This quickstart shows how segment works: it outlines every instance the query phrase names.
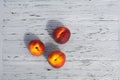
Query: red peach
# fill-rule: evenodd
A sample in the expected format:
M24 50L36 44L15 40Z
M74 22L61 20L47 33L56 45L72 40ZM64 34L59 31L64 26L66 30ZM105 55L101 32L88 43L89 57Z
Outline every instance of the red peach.
M61 27L57 27L53 32L53 38L57 43L62 44L66 43L69 39L71 34L69 29L63 26L59 26Z

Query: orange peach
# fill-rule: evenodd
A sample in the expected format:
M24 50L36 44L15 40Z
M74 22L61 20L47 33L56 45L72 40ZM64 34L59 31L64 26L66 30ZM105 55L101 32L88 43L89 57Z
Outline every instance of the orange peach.
M65 54L62 52L58 51L54 51L50 53L48 57L48 60L49 64L55 68L60 68L64 65L66 58Z
M44 45L41 41L37 40L34 40L30 42L28 47L29 49L29 50L33 56L41 56L39 55L43 54L44 50Z
M57 27L53 32L53 38L57 43L62 44L66 43L69 39L71 34L69 29L63 26L59 26L61 27Z

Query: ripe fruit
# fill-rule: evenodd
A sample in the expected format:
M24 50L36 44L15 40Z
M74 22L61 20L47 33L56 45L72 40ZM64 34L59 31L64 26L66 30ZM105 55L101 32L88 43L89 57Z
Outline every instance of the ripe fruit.
M55 68L59 68L63 66L65 62L66 58L65 54L59 51L54 51L50 53L48 57L48 60L49 64Z
M59 26L61 27L57 27L53 32L53 38L57 43L62 44L66 43L69 39L71 34L68 28L64 27L65 26Z
M29 49L29 50L33 56L41 56L39 55L43 54L44 50L44 45L41 41L37 40L34 40L30 42L28 47Z

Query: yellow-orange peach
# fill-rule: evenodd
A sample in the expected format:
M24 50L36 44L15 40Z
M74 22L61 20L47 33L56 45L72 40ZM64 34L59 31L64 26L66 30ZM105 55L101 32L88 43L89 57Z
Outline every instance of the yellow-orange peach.
M60 68L64 65L66 58L65 54L62 52L58 51L54 51L50 53L48 57L48 60L49 64L55 68Z
M41 56L39 55L43 54L44 50L44 44L40 41L38 40L34 40L30 42L28 47L30 52L33 56Z

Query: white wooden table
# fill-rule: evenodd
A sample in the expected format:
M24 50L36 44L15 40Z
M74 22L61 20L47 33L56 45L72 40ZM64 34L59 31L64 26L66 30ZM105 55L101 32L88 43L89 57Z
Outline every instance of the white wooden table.
M120 0L0 0L0 13L1 17L0 26L0 72L1 80L120 80L120 27L119 23L120 17ZM49 65L47 61L46 56L51 50L57 49L56 46L63 52L67 55L67 60L64 66L60 69L55 69ZM71 37L68 43L64 44L65 45L60 45L54 42L54 41L51 37L51 32L54 27L59 25L65 25L70 29L71 33ZM44 55L37 57L33 57L29 52L26 45L30 40L35 39L39 39L45 44L46 48Z

